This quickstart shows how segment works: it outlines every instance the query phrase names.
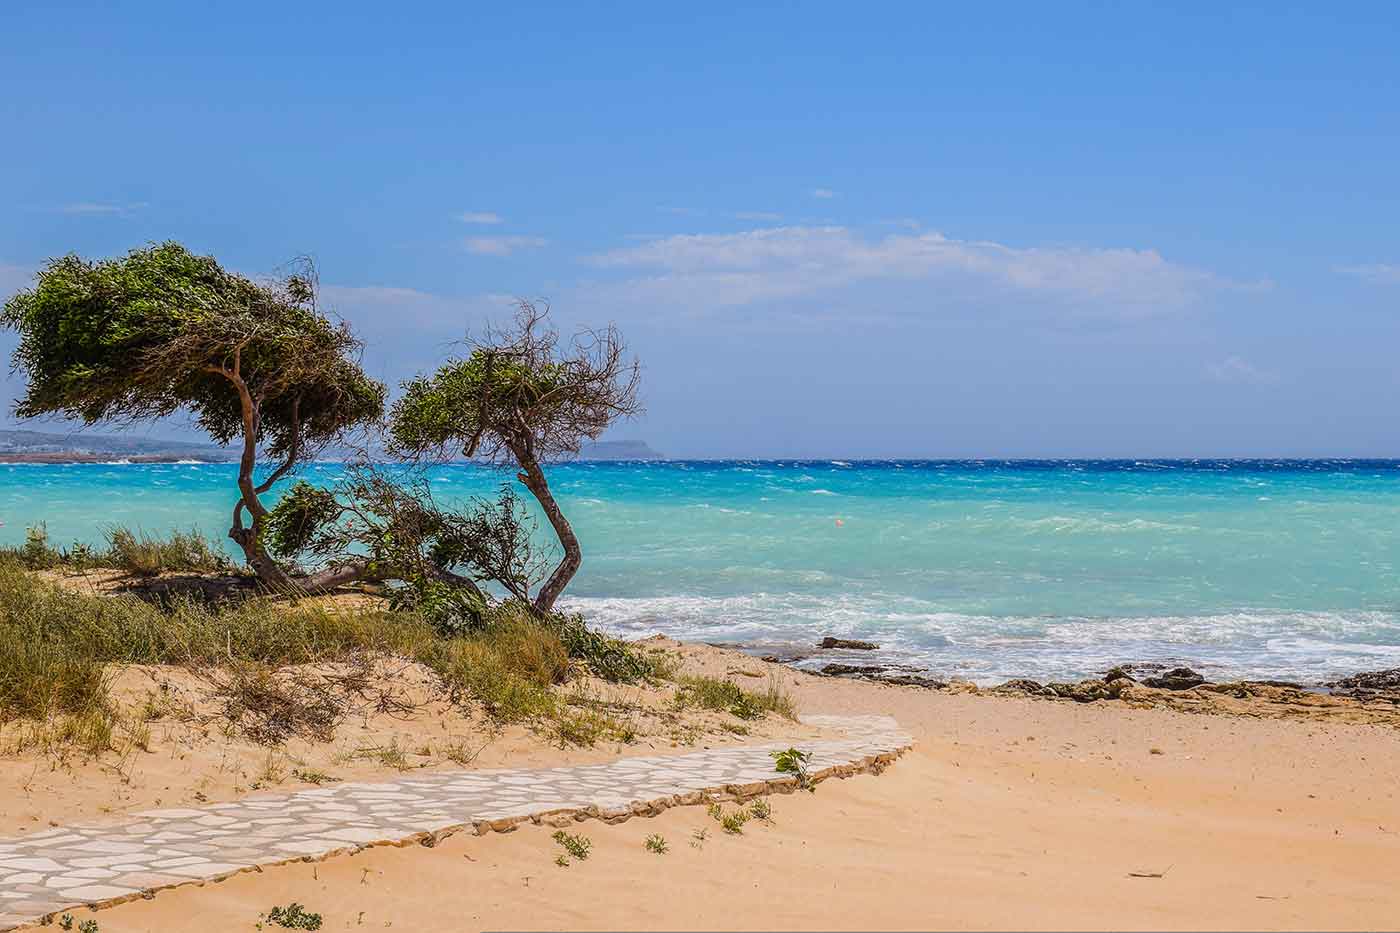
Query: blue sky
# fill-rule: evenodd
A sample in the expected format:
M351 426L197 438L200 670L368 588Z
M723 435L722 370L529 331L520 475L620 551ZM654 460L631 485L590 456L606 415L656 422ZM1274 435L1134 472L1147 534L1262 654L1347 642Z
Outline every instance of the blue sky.
M1392 4L743 4L348 4L32 3L7 4L0 44L0 292L21 288L44 258L71 251L99 257L170 237L257 276L302 253L317 258L328 301L366 337L369 370L391 382L435 364L465 330L502 315L511 296L549 297L562 327L616 321L644 361L647 416L612 436L644 438L671 456L1400 455L1400 170L1400 10Z

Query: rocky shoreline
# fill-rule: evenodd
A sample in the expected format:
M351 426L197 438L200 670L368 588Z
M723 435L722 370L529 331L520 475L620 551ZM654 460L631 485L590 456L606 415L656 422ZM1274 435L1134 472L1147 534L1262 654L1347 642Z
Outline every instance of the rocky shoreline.
M1400 668L1359 673L1333 681L1310 684L1277 680L1246 680L1213 682L1189 667L1155 663L1131 663L1114 666L1098 677L1069 682L1042 682L1026 678L1015 678L994 686L980 687L965 680L939 678L916 666L894 663L851 663L847 660L831 660L817 668L798 668L814 675L952 692L1012 695L1086 703L1127 699L1157 700L1143 691L1174 693L1195 692L1243 699L1265 696L1270 700L1297 699L1294 694L1371 704L1390 704L1400 713ZM766 654L760 658L766 662L793 665L818 658L826 651L876 651L881 647L875 643L826 636L815 647L815 652L804 654Z

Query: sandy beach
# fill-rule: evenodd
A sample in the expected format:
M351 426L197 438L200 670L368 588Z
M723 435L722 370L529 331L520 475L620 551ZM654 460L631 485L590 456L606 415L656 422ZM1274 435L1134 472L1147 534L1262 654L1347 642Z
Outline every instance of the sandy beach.
M379 928L408 929L999 929L1374 929L1394 926L1400 900L1393 876L1400 853L1400 805L1393 776L1400 770L1400 733L1393 724L1348 721L1313 710L1255 705L1211 713L932 691L810 676L785 670L780 674L802 713L890 714L916 738L916 747L883 773L823 782L813 794L774 795L772 822L751 822L740 836L721 833L702 807L683 807L613 825L588 820L575 826L594 843L590 858L559 868L547 825L479 836L458 833L435 847L377 847L349 856L247 872L219 883L178 888L94 914L104 933L182 929L193 919L206 931L246 931L273 905L296 901L324 915L324 929ZM714 670L762 669L770 665L719 648L686 646L687 664ZM666 854L649 852L642 842L655 833L669 842Z

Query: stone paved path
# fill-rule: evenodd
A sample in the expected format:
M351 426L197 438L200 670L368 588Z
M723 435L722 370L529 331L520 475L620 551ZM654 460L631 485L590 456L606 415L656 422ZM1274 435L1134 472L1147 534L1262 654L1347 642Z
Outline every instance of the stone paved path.
M81 823L0 842L0 931L36 921L51 913L89 905L109 905L180 884L216 880L254 867L357 850L373 844L431 843L457 830L497 831L529 819L621 819L678 804L698 803L708 795L747 796L790 787L794 781L777 774L770 753L793 743L771 742L674 756L623 758L607 764L532 770L490 770L425 773L385 782L357 782L198 807L145 811L123 824ZM810 717L803 722L847 733L846 738L798 743L814 756L808 768L815 779L888 762L912 743L892 719L881 717Z

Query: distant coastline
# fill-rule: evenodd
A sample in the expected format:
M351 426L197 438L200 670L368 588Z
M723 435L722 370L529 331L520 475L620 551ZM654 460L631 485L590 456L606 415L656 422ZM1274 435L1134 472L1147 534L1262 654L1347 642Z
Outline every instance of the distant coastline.
M208 464L233 462L233 456L210 456L206 454L182 452L178 453L126 454L96 453L70 450L31 452L0 451L0 464L39 464L44 465L128 463L133 464L160 464L191 463Z
M210 464L237 461L236 451L217 446L148 439L130 439L107 435L61 434L21 430L0 429L0 464L38 464L51 465L107 463L156 464L191 463ZM599 441L586 446L577 459L583 461L636 461L665 460L665 456L640 440Z

